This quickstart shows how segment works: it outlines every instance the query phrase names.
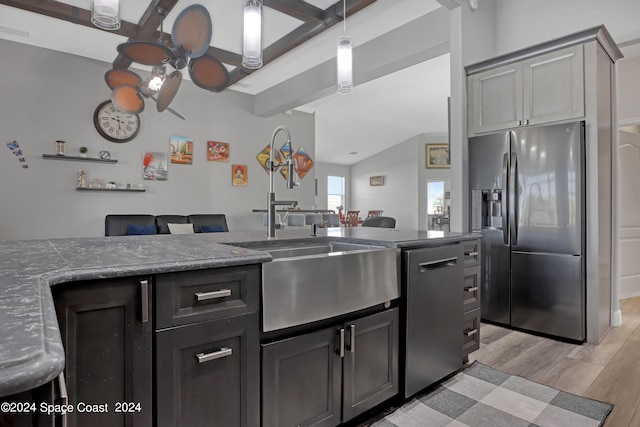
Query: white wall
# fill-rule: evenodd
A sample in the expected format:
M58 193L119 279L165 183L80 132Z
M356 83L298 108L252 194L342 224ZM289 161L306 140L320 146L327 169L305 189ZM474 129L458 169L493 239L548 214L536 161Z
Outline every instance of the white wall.
M351 166L351 204L346 207L350 210L360 210L360 215L364 218L369 210L382 209L384 216L390 216L396 218L396 228L403 229L426 229L426 183L428 179L447 179L451 176L449 170L425 170L425 143L447 143L447 136L432 136L421 134L407 140L371 157ZM385 186L370 186L370 176L385 176Z
M530 46L586 29L604 24L616 43L624 42L640 38L640 28L638 21L640 14L640 0L537 0L533 1L519 0L495 0L496 21L496 56L522 48Z
M315 171L317 182L317 194L315 199L315 203L318 209L327 209L327 199L328 195L327 180L327 176L341 176L345 178L345 206L351 206L351 193L349 184L351 180L351 170L350 166L329 164L325 163L317 163L315 166Z
M640 124L640 57L634 57L632 58L623 58L617 63L618 111L618 118L621 123L632 124Z
M113 144L97 135L92 119L94 110L99 103L109 98L110 92L103 80L110 64L11 42L0 39L0 52L4 58L1 75L0 132L2 142L0 156L0 239L19 239L100 236L104 234L104 215L112 213L186 214L193 213L225 213L231 230L262 229L261 213L250 213L252 209L266 208L268 176L256 160L257 153L270 142L273 130L280 124L289 126L295 151L302 143L313 159L315 151L313 116L305 113L282 114L267 119L254 116L225 99L232 95L207 92L184 80L171 106L187 118L185 122L167 112L157 113L152 102L147 101L145 110L140 115L142 126L137 138L126 144ZM194 165L169 165L168 181L143 181L141 161L144 151L168 151L171 134L194 138ZM94 157L101 150L108 150L118 164L105 164L42 160L42 153L55 153L55 140L67 140L67 154L76 154L78 147L85 145ZM121 183L145 183L146 193L76 192L77 169L86 169L88 181L94 178ZM314 202L314 168L296 189L286 190L281 175L276 176L277 198L298 200L301 207L310 207ZM231 143L229 162L222 163L206 161L206 140ZM231 187L231 164L248 164L248 187ZM29 167L24 170L4 143L18 140ZM279 147L286 141L280 133L275 144Z

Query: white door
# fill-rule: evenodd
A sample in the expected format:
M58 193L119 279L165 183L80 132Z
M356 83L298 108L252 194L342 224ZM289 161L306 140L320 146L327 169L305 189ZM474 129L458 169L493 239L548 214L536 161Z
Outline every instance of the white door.
M619 185L619 268L619 297L624 298L640 294L640 264L637 259L640 252L640 134L626 131L620 131L620 150Z

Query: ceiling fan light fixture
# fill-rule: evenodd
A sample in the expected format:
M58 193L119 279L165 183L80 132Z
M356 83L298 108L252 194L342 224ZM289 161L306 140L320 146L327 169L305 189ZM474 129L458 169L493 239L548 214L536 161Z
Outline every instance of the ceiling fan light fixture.
M160 66L154 66L152 69L151 78L147 85L149 89L155 92L159 91L163 84L166 77L166 68L165 64Z
M119 29L121 25L119 17L119 0L93 0L93 7L91 17L91 21L96 27L107 30L115 30Z
M243 38L243 51L242 66L248 69L257 69L263 66L262 55L262 0L244 0L244 15Z

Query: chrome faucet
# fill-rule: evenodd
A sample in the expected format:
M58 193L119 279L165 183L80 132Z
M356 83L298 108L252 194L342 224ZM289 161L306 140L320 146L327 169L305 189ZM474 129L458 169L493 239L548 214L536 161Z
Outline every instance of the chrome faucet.
M287 168L287 188L291 189L298 184L294 182L294 161L292 156L293 150L291 144L291 136L289 130L284 126L280 125L274 130L270 146L270 156L268 165L270 182L269 192L267 196L267 205L268 215L267 226L267 240L276 239L276 235L275 231L277 227L275 222L276 214L276 205L284 206L288 205L292 207L297 206L298 201L279 201L275 200L274 183L273 175L276 170L283 166ZM274 150L275 136L281 131L285 132L287 139L287 143L289 146L289 152L284 163L276 163L273 156Z

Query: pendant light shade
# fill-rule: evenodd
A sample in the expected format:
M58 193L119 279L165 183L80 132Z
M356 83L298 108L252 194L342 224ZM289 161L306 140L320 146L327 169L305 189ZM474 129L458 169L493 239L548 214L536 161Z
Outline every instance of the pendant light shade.
M97 27L107 30L116 30L120 28L119 11L119 0L93 0L93 6L91 18L92 23Z
M261 41L262 31L262 0L244 0L244 17L243 40L243 51L242 66L248 69L257 69L263 66L262 57L262 45Z
M353 92L353 70L352 66L353 62L352 47L352 39L346 35L346 21L347 17L346 10L346 0L343 0L343 35L337 39L337 94L349 94Z
M337 48L337 94L348 94L353 92L354 85L353 84L353 72L352 65L353 61L352 56L352 41L350 37L346 36L343 36L338 39Z

